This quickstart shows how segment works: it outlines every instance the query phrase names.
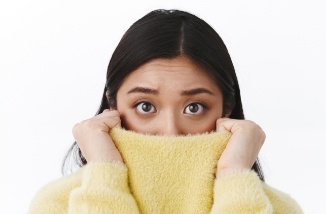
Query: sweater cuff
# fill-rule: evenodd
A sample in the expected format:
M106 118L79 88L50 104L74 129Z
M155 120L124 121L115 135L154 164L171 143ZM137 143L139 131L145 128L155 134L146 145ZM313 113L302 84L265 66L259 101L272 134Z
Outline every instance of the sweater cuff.
M232 190L232 192L236 192L240 191L246 193L246 191L250 191L251 194L252 190L260 189L262 190L261 180L259 178L256 172L251 170L235 170L218 178L217 177L215 184L215 191L225 193L225 191L230 192L228 191Z
M249 204L253 204L258 207L262 208L268 206L269 200L264 191L263 188L262 182L255 171L251 170L237 170L216 179L215 183L214 192L214 201L221 205L225 206L229 206L233 204L242 205ZM266 209L270 209L270 207Z
M85 166L84 166L82 186L86 187L95 186L98 188L101 188L101 186L105 189L109 187L125 192L129 192L128 181L127 168L125 164L118 162L90 162Z

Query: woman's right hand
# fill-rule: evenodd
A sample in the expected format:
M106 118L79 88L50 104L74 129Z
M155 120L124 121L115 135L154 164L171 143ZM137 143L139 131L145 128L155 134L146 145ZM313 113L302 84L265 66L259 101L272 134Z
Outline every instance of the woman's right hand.
M111 128L116 127L121 127L120 113L116 110L112 110L106 109L100 114L92 118L83 121L75 125L72 130L75 139L78 145L81 150L82 154L87 161L87 162L94 161L103 161L110 162L114 161L123 162L122 158L114 143L108 133Z

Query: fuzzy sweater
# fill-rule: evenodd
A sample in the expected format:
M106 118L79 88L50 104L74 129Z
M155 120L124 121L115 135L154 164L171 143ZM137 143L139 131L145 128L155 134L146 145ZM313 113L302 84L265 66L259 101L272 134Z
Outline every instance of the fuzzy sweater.
M101 162L92 162L70 175L52 182L39 190L32 201L28 213L34 214L39 213L67 213L72 214L95 213L120 213L124 214L143 213L149 214L164 213L216 213L221 214L246 213L251 214L262 213L266 214L273 213L302 213L301 209L294 200L287 195L273 188L262 182L254 171L236 171L215 180L215 174L217 162L227 143L230 136L228 132L169 137L146 135L115 128L110 131L111 136L122 156L125 164Z

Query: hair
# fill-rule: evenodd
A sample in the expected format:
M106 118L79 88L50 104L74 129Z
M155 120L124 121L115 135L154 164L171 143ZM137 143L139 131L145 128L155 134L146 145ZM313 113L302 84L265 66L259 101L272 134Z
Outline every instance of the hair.
M198 65L202 67L207 73L213 77L218 87L221 89L223 97L223 115L229 114L229 118L238 119L244 119L244 115L242 105L239 86L237 78L233 64L225 44L215 30L207 23L194 15L187 12L176 10L165 10L161 9L152 11L137 21L126 31L112 55L111 59L108 66L105 85L100 106L96 114L97 115L109 108L116 108L116 98L117 92L127 75L146 62L153 59L160 58L172 59L181 56L187 57ZM67 153L62 168L63 174L69 156L73 154L76 164L80 167L87 164L86 160L83 156L75 141ZM252 168L259 176L262 181L264 181L264 176L258 158Z

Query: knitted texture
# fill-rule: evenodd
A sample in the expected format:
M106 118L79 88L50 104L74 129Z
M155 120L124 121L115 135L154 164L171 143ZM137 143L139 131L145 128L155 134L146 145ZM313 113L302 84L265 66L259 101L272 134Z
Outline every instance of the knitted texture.
M112 129L110 135L118 148L129 171L129 177L130 187L141 212L144 213L209 213L213 202L213 188L217 162L222 153L225 148L230 136L229 132L215 133L186 136L165 137L161 136L151 136L118 129Z
M133 214L186 213L247 214L302 214L301 209L292 198L262 182L254 171L242 170L232 172L217 179L214 177L218 160L226 146L231 133L225 132L173 137L153 136L136 133L120 129L114 128L109 133L123 157L125 163L91 162L77 171L54 181L41 188L34 197L27 213L34 214L65 214L82 214L91 213L100 214L104 213Z

